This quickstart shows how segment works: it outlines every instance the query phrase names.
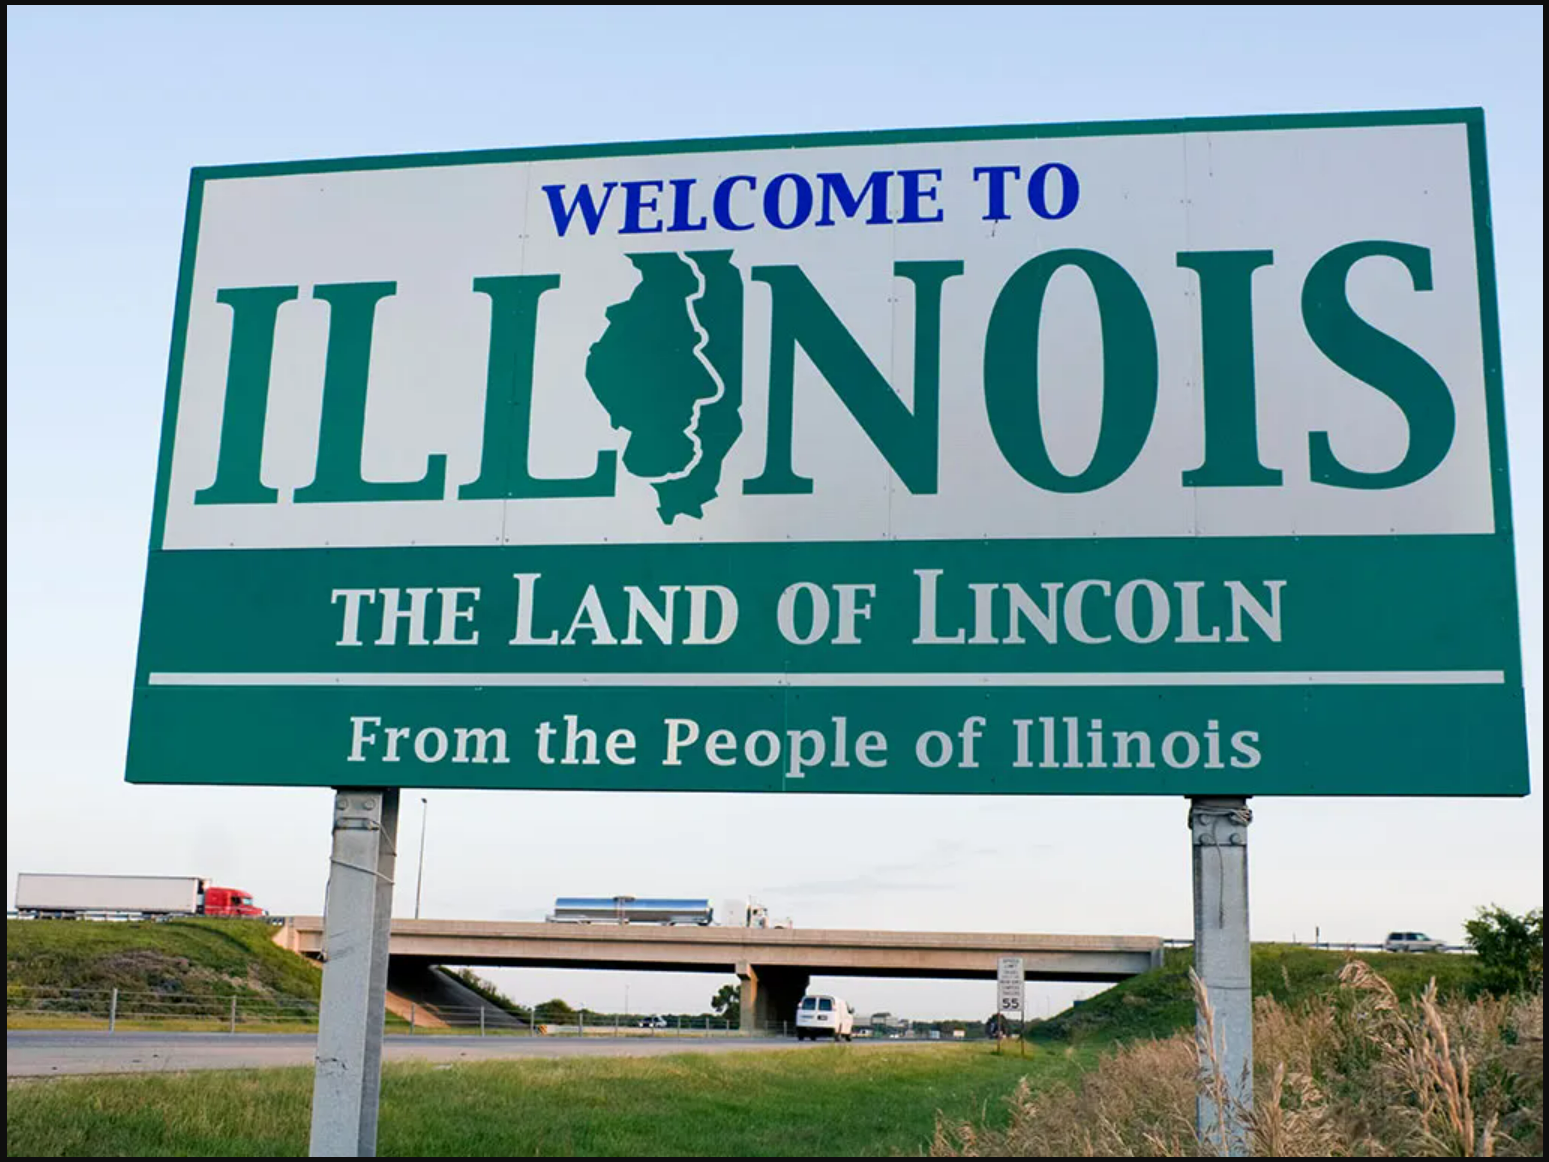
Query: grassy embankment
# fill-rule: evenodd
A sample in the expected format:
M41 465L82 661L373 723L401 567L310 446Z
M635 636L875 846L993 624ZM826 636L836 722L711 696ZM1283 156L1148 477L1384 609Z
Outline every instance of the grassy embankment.
M824 1047L796 1053L391 1066L384 1072L382 1154L818 1155L916 1153L940 1126L932 1152L989 1154L1090 1152L1193 1153L1193 1006L1186 951L1169 953L1162 970L1131 980L1036 1028L1030 1058L996 1057L986 1046ZM1441 996L1429 1014L1339 982L1348 954L1269 944L1254 949L1255 991L1260 994L1260 1082L1266 1119L1254 1128L1259 1152L1430 1152L1487 1134L1499 1153L1518 1153L1541 1140L1541 1004L1534 1036L1531 1014L1460 999L1473 969L1470 958L1441 955L1359 955L1391 981L1401 1002L1436 978ZM311 1084L309 1070L52 1080L12 1085L7 1097L10 1154L298 1155L304 1151ZM201 983L218 967L202 950L232 948L227 931L157 924L150 933L160 955L189 961ZM1472 1060L1485 1066L1462 1105L1478 1107L1479 1123L1453 1132L1447 1123L1444 1062L1466 1042ZM311 976L268 978L260 967L242 974L235 960L216 973L231 987L251 979L272 990L285 978L315 995L317 973L264 942L257 956ZM81 973L94 984L116 973L119 983L152 983L139 960L126 965L116 953ZM26 976L58 980L59 968L24 955ZM59 935L73 956L99 937L78 931ZM1422 1111L1372 1132L1384 1111ZM1436 1045L1433 1030L1451 1030L1454 1050ZM1536 1042L1538 1069L1515 1059ZM1416 1078L1404 1070L1416 1060L1433 1063ZM1092 1141L1093 1128L1105 1125L1113 1140Z
M600 1058L495 1062L451 1066L389 1065L384 1072L379 1147L382 1156L833 1156L915 1154L929 1139L937 1110L950 1118L1006 1122L1003 1100L1026 1075L1037 1085L1074 1077L1087 1062L1085 1050L1034 1048L1027 1060L982 1046L821 1046L796 1051L657 1058ZM54 1080L9 1086L7 1124L10 1156L301 1156L306 1150L312 1078L310 1069Z
M1163 1037L1194 1028L1195 1004L1188 976L1193 962L1192 948L1168 949L1161 969L1125 981L1048 1020L1030 1022L1029 1035L1036 1041L1111 1042ZM1384 977L1401 997L1416 996L1433 977L1442 996L1463 992L1473 978L1474 961L1471 956L1440 953L1380 953L1329 951L1297 945L1257 944L1251 949L1254 996L1271 997L1280 1005L1295 1005L1337 992L1340 969L1351 960L1362 960Z
M7 921L8 1028L105 1028L108 997L113 989L120 990L120 1029L190 1030L227 1028L222 1002L236 996L243 1027L310 1028L314 1025L287 1019L303 1015L320 998L321 976L315 965L273 944L273 927L263 921L188 918L161 922Z

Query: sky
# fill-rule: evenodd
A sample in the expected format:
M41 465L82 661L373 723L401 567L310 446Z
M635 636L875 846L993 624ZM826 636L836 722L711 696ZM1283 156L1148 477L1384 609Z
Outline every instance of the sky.
M1528 799L1255 799L1251 837L1253 938L1378 942L1389 929L1419 929L1453 942L1482 903L1520 911L1542 904L1543 485L1542 334L1542 8L1474 6L1296 8L908 7L870 8L11 8L7 12L7 766L7 893L21 871L202 875L250 890L273 913L321 912L332 794L326 789L128 787L123 766L188 171L195 165L662 138L1211 115L1483 106L1488 135L1533 791ZM666 895L758 900L802 926L1189 936L1191 909L1186 801L1169 798L802 797L433 791L405 790L395 915L413 914L420 831L424 830L423 915L464 919L540 919L558 895ZM491 970L487 975L524 1002L557 994L597 1009L702 1010L722 980L709 976ZM863 980L834 985L855 1007L924 1017L988 1013L994 983ZM1054 1011L1092 986L1029 986L1030 1013Z

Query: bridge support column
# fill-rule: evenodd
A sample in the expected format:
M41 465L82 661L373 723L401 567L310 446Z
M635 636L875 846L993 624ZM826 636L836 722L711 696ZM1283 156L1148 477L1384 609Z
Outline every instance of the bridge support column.
M794 1030L797 1008L810 983L810 973L800 969L741 964L737 970L742 989L740 1014L742 1031L749 1035L766 1032L775 1033Z
M759 978L750 965L744 963L738 965L736 970L739 981L740 991L739 1031L742 1035L751 1036L756 1033L756 1018L759 987Z

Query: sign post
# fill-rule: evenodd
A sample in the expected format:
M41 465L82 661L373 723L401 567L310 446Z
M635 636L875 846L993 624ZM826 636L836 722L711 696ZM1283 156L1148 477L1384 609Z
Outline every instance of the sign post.
M1235 1140L1250 1099L1244 796L1526 795L1526 731L1483 112L1449 109L730 139L210 167L193 171L179 278L127 761L131 783L330 786L339 790L314 1148L370 1148L377 1058L398 787L697 792L1172 795L1192 800L1198 968L1219 1015L1217 1056L1238 1100L1201 1104L1201 1130Z
M309 1155L316 1157L375 1157L385 1015L388 954L399 801L399 789L340 789L335 800L332 847L325 907L323 943L324 962Z
M1220 796L1192 798L1189 815L1193 854L1194 970L1203 994L1196 1021L1201 1073L1197 1105L1197 1131L1201 1142L1219 1156L1249 1156L1248 1120L1253 1108L1252 988L1248 906L1248 828L1252 815L1244 798Z

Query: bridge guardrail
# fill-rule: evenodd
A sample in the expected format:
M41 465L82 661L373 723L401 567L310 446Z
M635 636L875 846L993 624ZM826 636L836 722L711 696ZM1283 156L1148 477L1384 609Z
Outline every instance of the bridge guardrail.
M1340 951L1364 951L1381 952L1386 950L1385 944L1377 943L1277 941L1268 941L1264 943L1288 944L1292 946L1323 950ZM1193 940L1189 938L1163 938L1162 944L1167 948L1193 947ZM1441 952L1470 954L1474 951L1469 945L1445 945L1436 950Z

